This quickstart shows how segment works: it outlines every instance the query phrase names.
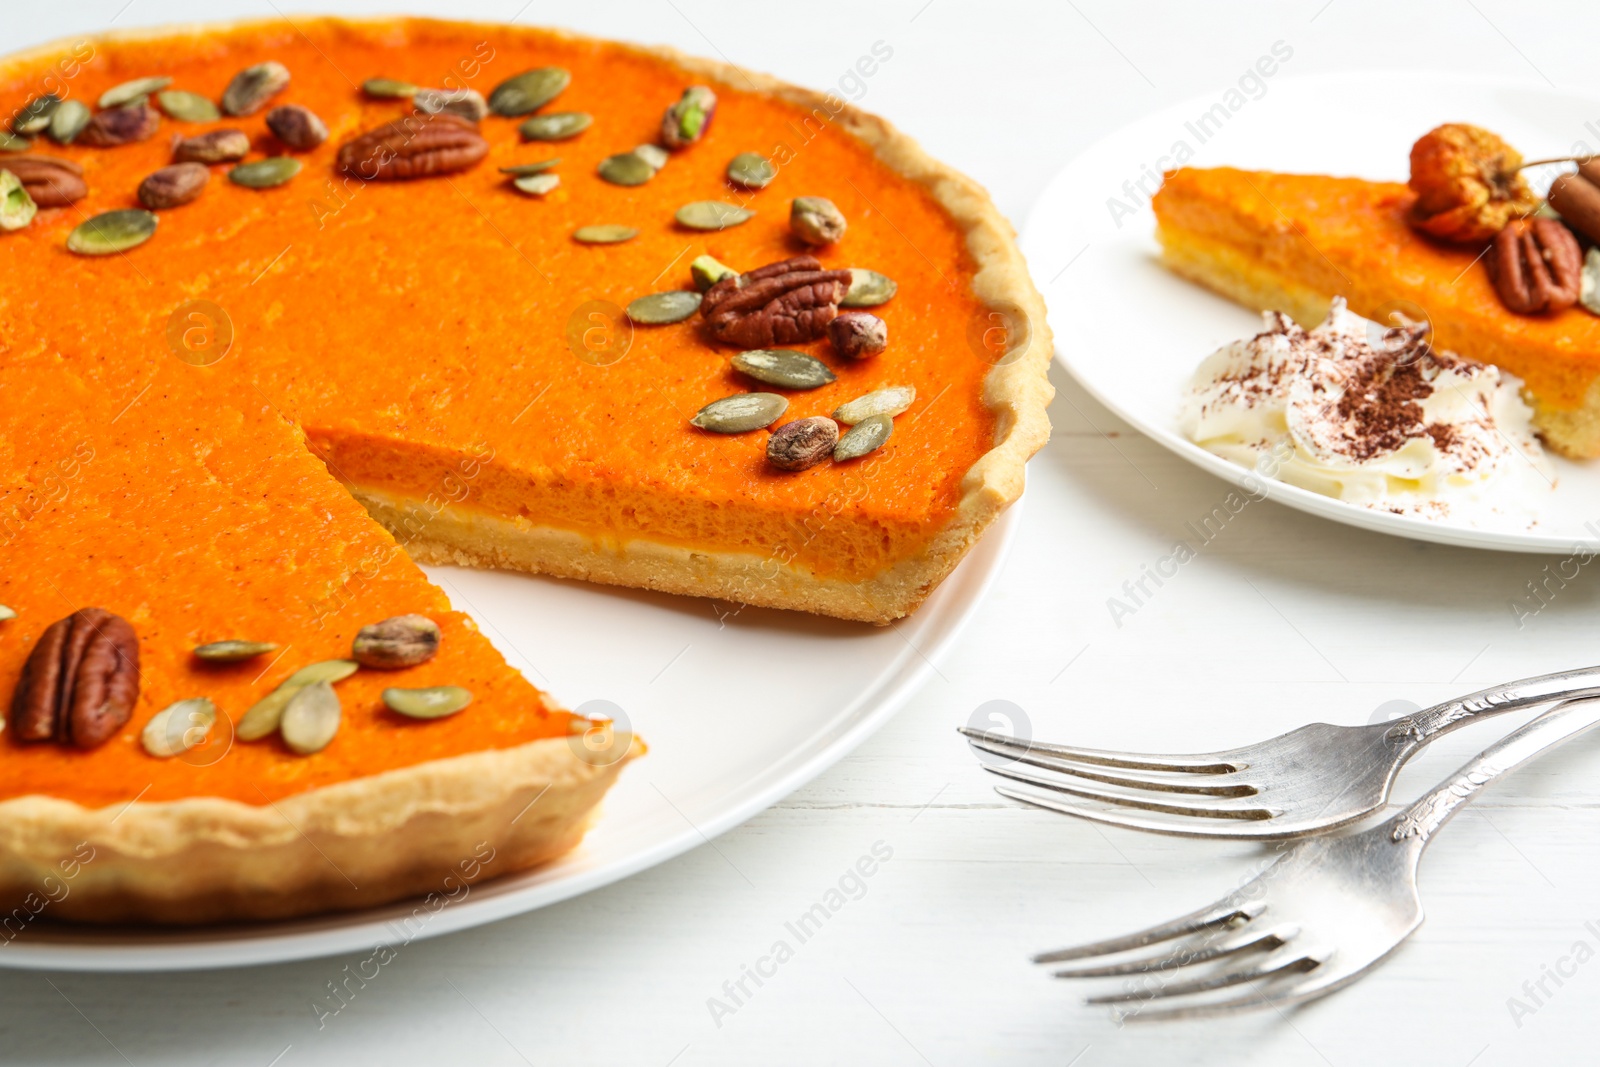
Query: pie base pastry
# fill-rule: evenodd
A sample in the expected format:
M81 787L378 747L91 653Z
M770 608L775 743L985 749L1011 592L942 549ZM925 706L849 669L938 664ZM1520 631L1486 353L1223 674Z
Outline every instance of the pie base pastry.
M1313 175L1187 168L1170 173L1153 201L1163 260L1172 270L1252 309L1284 311L1309 330L1325 319L1333 296L1344 295L1352 312L1375 321L1388 321L1388 312L1428 316L1437 346L1501 367L1523 379L1541 437L1558 452L1581 459L1600 455L1600 319L1578 307L1542 317L1517 315L1504 308L1478 258L1480 250L1443 244L1417 234L1405 220L1415 197L1405 184Z

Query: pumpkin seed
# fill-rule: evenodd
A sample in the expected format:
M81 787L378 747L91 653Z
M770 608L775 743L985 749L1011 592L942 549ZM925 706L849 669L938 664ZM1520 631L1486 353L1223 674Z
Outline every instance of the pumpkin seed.
M641 297L631 301L626 310L629 319L638 324L668 324L680 322L688 318L698 310L703 299L701 293L681 290L670 290Z
M0 230L9 231L19 230L29 225L37 213L37 207L21 180L10 170L0 169Z
M161 110L174 119L186 122L208 122L220 120L222 114L212 101L198 94L185 91L166 90L156 94L156 101Z
M590 114L582 112L559 112L531 117L520 126L521 135L528 141L555 141L568 139L576 136L589 128L593 120Z
M737 276L738 272L708 255L702 255L695 258L690 265L691 277L698 288L702 291L708 290L719 281L726 277Z
M832 416L836 421L853 426L877 415L895 416L909 409L916 396L915 388L911 386L893 386L871 392L842 405L833 412Z
M841 437L833 450L833 458L836 462L852 460L876 450L888 441L893 431L893 420L889 415L880 414L867 417L856 424Z
M515 179L514 184L517 189L528 195L541 197L557 188L560 183L560 175L546 173L523 176Z
M852 282L840 305L844 307L874 307L885 303L895 295L898 287L895 281L878 272L860 268L851 268Z
M701 201L688 204L677 210L675 217L678 224L691 229L705 231L718 231L742 224L754 216L755 212L740 206L716 201Z
M148 753L159 758L167 758L178 755L202 743L217 718L217 707L210 698L200 697L174 702L151 718L142 731L141 738L143 746Z
M280 685L297 687L323 681L334 683L344 680L358 671L360 664L351 660L337 659L317 662L298 669L284 680Z
M278 729L286 745L298 754L310 755L322 750L334 739L341 725L342 708L338 697L328 681L317 681L298 689L289 700L283 711Z
M382 700L388 708L407 717L421 719L435 719L454 714L468 706L474 698L469 690L458 686L441 686L415 689L388 688L383 691Z
M20 153L28 151L32 143L29 139L4 131L0 131L0 152Z
M557 67L547 67L527 71L503 81L492 91L488 99L489 108L496 114L507 117L516 117L530 113L550 102L568 86L572 77L567 70Z
M61 103L61 98L53 94L44 94L33 99L18 112L11 123L11 131L17 135L28 136L44 132L49 126L54 113Z
M354 639L352 649L354 659L364 666L386 669L404 668L421 664L434 657L442 640L441 628L428 617L418 614L407 614L386 619L378 623L362 627Z
M228 639L200 645L193 649L192 653L195 657L208 662L231 663L245 661L276 650L279 646L275 643L235 639Z
M299 159L285 156L278 156L239 165L229 171L229 177L235 184L254 189L264 189L282 185L294 177L303 167Z
M560 163L562 159L559 157L531 163L499 168L499 172L512 177L521 177L539 174L552 168Z
M636 186L644 184L654 177L658 169L634 151L610 156L601 161L597 169L599 176L610 183L622 186Z
M419 87L404 81L379 77L366 79L362 85L363 92L368 96L385 99L402 99L411 97L419 91Z
M249 115L257 111L272 97L283 90L290 82L290 73L286 67L274 61L269 61L246 68L239 72L230 83L222 96L222 110L227 114L235 116Z
M15 618L17 613L12 609L5 605L0 605L0 621L6 621Z
M235 735L242 741L255 741L267 737L278 730L283 712L289 701L302 687L284 684L269 693L251 707L235 726Z
M763 189L775 179L777 171L773 164L764 156L753 152L746 152L735 156L730 162L727 169L728 180L734 184L753 189Z
M159 221L154 213L139 209L116 209L92 217L75 228L67 239L67 248L74 253L85 255L104 255L127 251L147 241L156 231Z
M670 158L669 154L663 149L657 145L651 144L642 144L635 147L634 153L658 171L666 166Z
M580 243L591 244L610 244L628 241L637 236L640 232L635 228L619 225L602 224L581 227L574 231L573 238Z
M77 99L70 99L62 102L55 110L50 121L49 136L58 143L64 145L71 144L92 119L92 113L87 105Z
M730 434L748 432L769 426L784 414L788 406L788 400L779 394L759 392L732 395L706 405L690 421L691 425L707 431Z
M175 756L204 742L217 717L217 706L208 696L176 701L152 717L142 732L141 742L148 753L161 758Z
M828 367L813 357L798 351L783 349L757 349L739 353L732 358L732 364L735 369L761 382L790 389L813 389L832 383L837 378Z
M1600 316L1600 248L1590 248L1587 252L1581 273L1581 291L1580 300L1585 309Z
M121 107L138 102L149 95L165 88L172 84L173 78L165 76L155 76L132 80L113 87L105 91L98 100L98 106L102 109Z

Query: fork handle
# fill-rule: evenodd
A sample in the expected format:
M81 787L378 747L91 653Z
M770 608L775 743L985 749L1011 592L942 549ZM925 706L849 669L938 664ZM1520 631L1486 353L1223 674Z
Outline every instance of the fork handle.
M1559 745L1600 722L1600 699L1590 698L1565 702L1514 731L1480 753L1444 782L1424 795L1391 820L1391 839L1398 842L1414 837L1420 846L1425 846L1433 834L1449 820L1460 807L1474 799L1479 791L1502 775L1547 750Z
M1527 678L1491 687L1433 706L1396 721L1385 738L1393 743L1408 741L1423 745L1438 736L1472 722L1479 717L1555 701L1600 695L1600 667L1591 667Z

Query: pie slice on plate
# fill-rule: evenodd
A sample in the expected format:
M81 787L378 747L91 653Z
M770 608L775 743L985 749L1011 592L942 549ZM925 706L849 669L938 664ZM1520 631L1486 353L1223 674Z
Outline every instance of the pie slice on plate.
M43 47L0 63L0 100L16 113L0 170L0 262L11 282L0 309L0 681L11 708L0 746L0 904L20 918L185 923L287 917L437 892L546 860L577 844L603 793L642 744L563 711L514 672L414 566L413 559L513 568L884 623L915 609L1023 486L1023 463L1047 438L1049 333L1010 232L981 189L841 99L671 53L521 28L424 21L309 19L145 32ZM344 666L364 628L396 618L403 666ZM747 429L695 415L714 400L749 395L786 413ZM731 356L755 348L792 351L747 359L761 380L733 367Z
M1164 260L1173 270L1253 309L1284 311L1308 329L1325 320L1333 296L1344 296L1351 311L1371 320L1389 322L1391 312L1428 318L1437 345L1520 376L1534 408L1534 423L1551 447L1574 458L1600 455L1600 319L1578 307L1540 316L1516 315L1505 307L1479 263L1481 248L1449 245L1419 235L1406 221L1416 196L1405 184L1336 177L1237 170L1185 168L1168 174L1153 203Z

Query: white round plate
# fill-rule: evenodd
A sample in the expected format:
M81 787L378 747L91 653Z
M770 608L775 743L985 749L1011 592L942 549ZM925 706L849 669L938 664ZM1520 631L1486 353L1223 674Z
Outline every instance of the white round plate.
M167 930L37 925L0 947L0 966L85 971L187 970L270 963L355 951L460 930L542 907L611 883L679 855L744 821L818 775L883 725L916 690L956 638L1001 567L1020 517L1020 502L1005 512L959 567L910 618L884 628L738 605L497 572L427 568L458 608L471 614L511 664L570 706L606 699L622 709L615 717L645 738L650 752L625 769L580 849L542 868L475 885L467 896L432 913L415 900L381 908L277 924Z
M1048 306L1060 361L1091 395L1148 436L1207 471L1239 486L1250 472L1196 446L1176 431L1180 394L1201 360L1224 343L1259 332L1261 317L1167 271L1160 265L1149 198L1183 144L1193 154L1186 165L1358 176L1378 180L1406 180L1411 143L1442 121L1467 121L1494 130L1531 158L1567 155L1579 141L1600 153L1600 100L1536 86L1420 73L1356 73L1266 80L1263 94L1225 99L1225 89L1141 119L1087 149L1051 181L1028 220L1021 243ZM1367 509L1282 483L1267 482L1267 497L1300 510L1363 528L1445 544L1512 551L1570 553L1576 545L1600 545L1600 462L1571 462L1555 457L1556 487L1540 502L1534 526L1475 527L1459 520L1414 518ZM1223 122L1198 127L1199 117L1240 98L1245 102Z

